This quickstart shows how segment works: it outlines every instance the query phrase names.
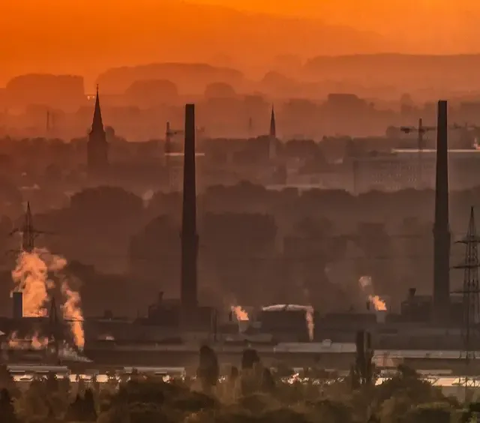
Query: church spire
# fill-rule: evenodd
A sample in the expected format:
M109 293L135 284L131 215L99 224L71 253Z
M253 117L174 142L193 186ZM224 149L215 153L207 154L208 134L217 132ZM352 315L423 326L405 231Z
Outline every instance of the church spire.
M99 93L99 89L97 84L96 98L92 127L92 132L99 132L97 131L103 132L104 130L100 104Z
M105 171L108 164L108 144L102 118L99 95L97 84L97 89L94 113L91 131L90 130L87 146L87 161L89 172L97 174L97 175Z
M271 113L270 128L270 132L269 134L271 138L276 139L276 127L275 112L273 104L272 106Z

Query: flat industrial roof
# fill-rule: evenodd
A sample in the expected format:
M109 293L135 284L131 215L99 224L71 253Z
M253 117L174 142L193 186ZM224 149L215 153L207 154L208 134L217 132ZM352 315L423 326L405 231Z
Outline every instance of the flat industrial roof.
M417 153L430 154L434 153L436 154L437 149L392 149L391 151L392 153L403 154L414 154L412 153L419 154ZM448 152L453 154L460 153L466 153L475 154L480 153L480 149L475 149L471 148L473 149L449 149Z

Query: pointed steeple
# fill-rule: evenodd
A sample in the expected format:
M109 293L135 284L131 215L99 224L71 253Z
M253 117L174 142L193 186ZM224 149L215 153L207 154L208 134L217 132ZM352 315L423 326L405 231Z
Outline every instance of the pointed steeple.
M26 224L29 225L31 224L32 218L30 204L28 200L27 204L26 217Z
M276 137L276 127L275 112L274 107L272 104L271 114L270 127L270 131L269 133L270 137L275 139Z
M89 172L98 174L106 171L108 164L108 143L106 137L106 133L104 128L100 104L98 85L97 86L96 99L93 120L87 147L87 161Z
M92 127L92 133L99 132L103 132L104 130L100 104L99 93L99 89L97 84L96 98Z

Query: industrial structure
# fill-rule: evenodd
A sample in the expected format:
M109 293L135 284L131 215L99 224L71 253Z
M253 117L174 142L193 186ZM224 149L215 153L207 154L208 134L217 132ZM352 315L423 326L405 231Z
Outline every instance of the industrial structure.
M195 128L195 106L192 104L187 104L185 110L185 137L184 160L183 201L181 238L181 300L182 310L185 316L190 315L198 307L197 290L197 265L198 247L196 195L196 185Z
M33 224L33 220L29 201L27 202L27 206L22 226L12 230L9 235L11 236L18 233L21 234L21 246L20 250L13 250L14 253L22 252L32 253L35 248L35 241L38 236L42 234L51 234L51 232L41 231L36 229Z
M427 132L435 131L438 128L431 126L424 126L422 118L419 119L418 127L403 126L399 129L404 133L408 134L415 131L418 135L418 155L417 178L417 189L422 189L424 185L423 179L423 175L422 168L423 170L422 159L423 155L422 152L425 148L424 137Z
M464 262L454 267L464 271L463 289L459 291L463 296L463 321L464 355L466 369L464 374L469 375L471 361L476 359L476 349L479 345L480 339L479 334L480 312L479 293L480 295L478 269L480 265L478 258L478 245L480 239L477 235L475 222L474 209L472 206L467 234L463 239L457 242L465 245L466 249Z
M355 358L355 337L358 332L370 333L369 350L380 367L394 367L401 361L418 368L445 366L464 370L460 358L465 339L464 322L464 298L460 303L450 292L450 256L447 101L438 101L436 168L436 187L433 234L434 263L433 268L433 295L420 298L412 288L403 304L399 315L372 306L370 310L354 310L344 313L323 314L306 307L284 304L251 311L243 320L200 304L198 300L197 262L199 239L197 230L195 105L187 104L185 110L182 223L181 232L181 268L179 299L167 300L160 294L157 302L149 308L147 317L130 320L122 320L107 316L101 319L86 319L84 326L86 337L84 355L100 366L130 366L152 365L181 366L195 359L200 343L214 344L221 362L232 362L238 359L247 344L257 349L266 362L284 361L297 366L320 365L326 368L349 369ZM8 336L20 322L25 327L39 323L20 317L18 297L14 313L15 319L0 320L0 330ZM56 318L56 309L51 309L49 321L41 323L47 333L57 333L52 339L59 340L66 331L57 329L69 324ZM276 136L275 116L272 108L270 137ZM472 293L471 283L478 285L469 273L468 283L463 290ZM468 235L465 241L469 247L476 235ZM467 257L466 265L471 272L472 259Z
M449 224L449 194L448 171L448 107L446 101L438 101L437 143L436 185L435 196L435 209L433 233L434 266L433 273L434 282L433 285L433 307L435 322L441 323L449 320L450 314L450 250L451 240Z

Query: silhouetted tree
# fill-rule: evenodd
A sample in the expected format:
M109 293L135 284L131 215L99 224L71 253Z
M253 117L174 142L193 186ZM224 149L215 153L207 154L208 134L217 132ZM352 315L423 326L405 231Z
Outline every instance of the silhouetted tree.
M255 364L260 362L260 359L256 350L249 348L243 351L242 355L242 359L241 366L242 370L249 369L253 369Z
M219 368L218 361L217 357L215 353L209 346L203 346L200 348L199 365L197 372L197 377L201 380L202 387L205 392L210 392L213 387L217 384L219 376Z
M93 392L91 389L86 389L84 397L82 403L82 413L83 421L91 422L95 422L97 419L97 413L96 413L94 397Z
M271 392L274 390L275 386L275 381L273 377L270 369L266 368L263 369L262 382L262 390L265 392Z
M3 388L0 392L0 421L3 423L17 423L18 421L13 404L13 401L8 390Z

